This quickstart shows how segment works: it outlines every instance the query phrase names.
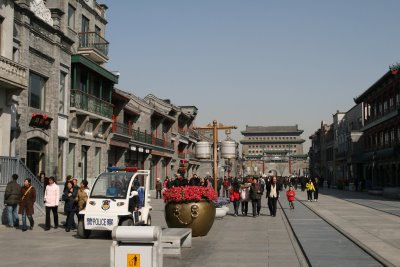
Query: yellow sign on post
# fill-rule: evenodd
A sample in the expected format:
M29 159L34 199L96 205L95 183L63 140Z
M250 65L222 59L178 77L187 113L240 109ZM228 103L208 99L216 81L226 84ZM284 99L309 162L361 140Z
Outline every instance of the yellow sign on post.
M140 254L128 254L127 257L127 267L140 267Z

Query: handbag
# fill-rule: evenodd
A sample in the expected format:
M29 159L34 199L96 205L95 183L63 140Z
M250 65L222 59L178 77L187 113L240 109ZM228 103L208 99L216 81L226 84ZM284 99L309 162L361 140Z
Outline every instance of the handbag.
M230 196L230 202L234 202L234 197L232 193Z

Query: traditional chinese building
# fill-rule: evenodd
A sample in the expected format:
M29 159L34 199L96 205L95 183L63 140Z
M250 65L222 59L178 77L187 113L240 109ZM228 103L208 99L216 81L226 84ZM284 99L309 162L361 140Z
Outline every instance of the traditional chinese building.
M363 157L364 163L364 177L367 181L369 187L375 188L396 187L400 187L400 75L388 71L368 89L355 99L356 104L363 104L363 112L364 126L362 127L364 146L365 151Z
M242 145L242 154L244 158L243 166L245 175L254 175L258 176L264 174L271 170L276 170L279 176L301 175L305 175L306 169L308 169L307 156L303 154L303 143L306 141L300 137L304 130L299 130L297 125L293 126L246 126L246 130L241 132L244 137L240 142Z

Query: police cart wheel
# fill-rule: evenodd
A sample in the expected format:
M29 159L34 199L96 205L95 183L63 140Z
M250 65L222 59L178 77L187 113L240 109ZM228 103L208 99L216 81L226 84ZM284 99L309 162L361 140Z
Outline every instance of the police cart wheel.
M133 220L129 218L127 220L126 218L123 222L122 220L121 226L133 226Z
M79 220L78 223L78 227L77 232L79 237L86 239L89 238L91 231L89 230L85 230L84 227L84 222L83 220Z
M146 224L147 226L151 226L151 217L149 213Z

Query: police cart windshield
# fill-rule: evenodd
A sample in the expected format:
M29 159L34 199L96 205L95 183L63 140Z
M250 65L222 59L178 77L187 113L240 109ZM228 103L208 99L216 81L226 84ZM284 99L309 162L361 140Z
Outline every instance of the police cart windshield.
M109 173L104 173L99 176L93 186L91 193L91 198L106 198L121 199L125 199L127 195L130 181L134 173L128 172L111 172Z

